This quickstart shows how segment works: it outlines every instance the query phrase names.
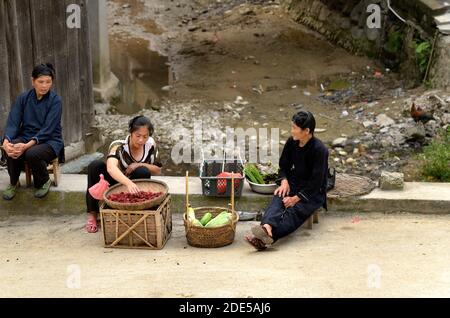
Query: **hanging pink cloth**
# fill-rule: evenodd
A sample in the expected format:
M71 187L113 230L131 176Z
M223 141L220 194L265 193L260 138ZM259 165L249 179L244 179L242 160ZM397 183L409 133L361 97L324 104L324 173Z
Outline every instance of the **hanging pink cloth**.
M100 174L100 181L94 185L89 188L89 190L88 190L91 195L91 196L97 200L103 200L103 196L106 191L110 185L108 181L104 179L104 175L102 174Z

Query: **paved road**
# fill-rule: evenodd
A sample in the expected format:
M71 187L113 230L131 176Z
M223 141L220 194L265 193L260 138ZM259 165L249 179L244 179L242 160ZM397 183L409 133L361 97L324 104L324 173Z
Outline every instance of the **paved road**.
M376 213L357 215L328 213L312 231L303 228L265 252L255 252L241 238L254 222L239 222L235 243L221 249L198 249L187 245L180 215L174 216L174 230L171 238L163 250L146 250L103 249L101 235L83 233L84 216L45 217L41 218L17 217L0 223L0 297L211 297L430 297L450 297L450 215L432 216L405 214L385 215Z

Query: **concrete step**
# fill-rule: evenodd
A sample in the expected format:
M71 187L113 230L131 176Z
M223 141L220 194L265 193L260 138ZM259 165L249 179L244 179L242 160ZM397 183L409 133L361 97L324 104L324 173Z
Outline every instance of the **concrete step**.
M398 212L444 214L450 214L450 183L430 183L412 182L405 184L404 190L398 191L386 191L376 188L369 194L360 197L342 198L329 198L328 202L330 211L365 212L380 212L391 213ZM86 212L85 201L85 196L87 184L87 175L62 174L60 186L52 188L48 196L43 199L34 199L34 189L21 188L12 202L0 199L0 218L18 214L47 215L78 214ZM206 197L202 195L201 181L197 176L189 179L189 198L192 205L196 207L203 206L213 206L226 207L231 200L227 198ZM246 182L241 197L237 198L235 204L236 210L251 211L259 211L265 208L271 199L272 195L263 195L252 192L249 186ZM173 199L172 211L176 213L183 213L185 204L185 177L168 177L160 176L153 179L164 181L168 185ZM8 184L9 176L3 170L0 174L0 189L4 189ZM22 177L21 184L25 185L25 181Z
M420 0L422 3L429 7L432 11L441 10L450 7L450 1L440 0ZM394 1L391 1L391 5L392 3Z
M434 19L437 25L447 24L450 23L450 12L447 12L447 13L440 15L434 17Z
M446 35L450 34L450 24L446 24L438 26L439 31L444 34L448 34Z

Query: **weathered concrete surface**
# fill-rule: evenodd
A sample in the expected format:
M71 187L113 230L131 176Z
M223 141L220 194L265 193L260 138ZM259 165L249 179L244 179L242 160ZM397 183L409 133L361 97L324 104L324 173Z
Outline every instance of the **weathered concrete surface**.
M406 214L386 215L377 213L358 215L326 213L313 230L301 229L282 240L265 252L256 252L241 239L255 222L238 222L236 240L231 246L215 249L202 249L191 247L187 244L180 214L174 215L174 225L172 235L163 250L105 249L100 234L84 234L84 216L44 217L15 217L0 223L0 297L250 297L450 297L450 227L450 216ZM80 273L78 282L77 268Z
M421 213L450 213L450 183L429 183L411 182L406 184L403 191L384 191L377 188L367 195L360 197L335 199L329 198L329 209L335 211L360 212L380 212L391 213L398 212ZM85 193L87 185L87 175L78 175L64 174L61 179L61 183L57 188L53 188L47 198L40 200L33 198L34 189L27 189L21 188L13 201L5 201L0 198L0 219L13 215L23 214L28 215L42 215L79 214L85 212ZM256 211L264 209L271 200L271 196L258 194L251 191L249 185L245 183L242 196L236 199L235 204L236 210ZM190 201L193 206L226 206L230 202L230 198L203 197L201 187L201 180L197 177L191 177L189 183ZM185 177L156 177L153 178L167 183L173 198L172 209L173 213L180 213L184 210L185 198ZM5 172L0 172L0 189L6 188L9 178ZM25 184L23 178L21 183Z

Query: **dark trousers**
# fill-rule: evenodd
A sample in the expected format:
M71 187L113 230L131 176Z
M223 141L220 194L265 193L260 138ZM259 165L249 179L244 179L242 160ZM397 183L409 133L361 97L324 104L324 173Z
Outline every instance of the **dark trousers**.
M109 182L110 186L114 185L118 183L116 180L111 177L107 171L107 166L105 162L101 160L94 160L88 167L88 184L87 189L94 185L100 181L100 174L103 174L104 178ZM133 180L134 179L151 179L151 174L150 170L144 167L139 167L132 172L128 177ZM88 190L86 192L86 196L87 212L99 212L99 201L92 197Z
M286 236L293 232L297 229L312 215L314 211L321 207L324 203L323 196L319 194L319 195L311 197L308 203L302 200L292 207L286 209L283 202L283 198L274 195L261 220L261 225L266 224L270 224L272 227L272 234L274 241ZM289 196L294 196L297 192L295 186L291 180L289 180L290 188L291 190Z
M35 188L41 188L49 179L49 175L47 169L48 164L57 157L52 147L47 144L37 144L28 149L18 159L14 159L7 156L7 166L11 185L17 185L21 173L24 169L24 163L27 162L32 171ZM25 141L19 138L12 141L13 144L20 143L25 143Z

